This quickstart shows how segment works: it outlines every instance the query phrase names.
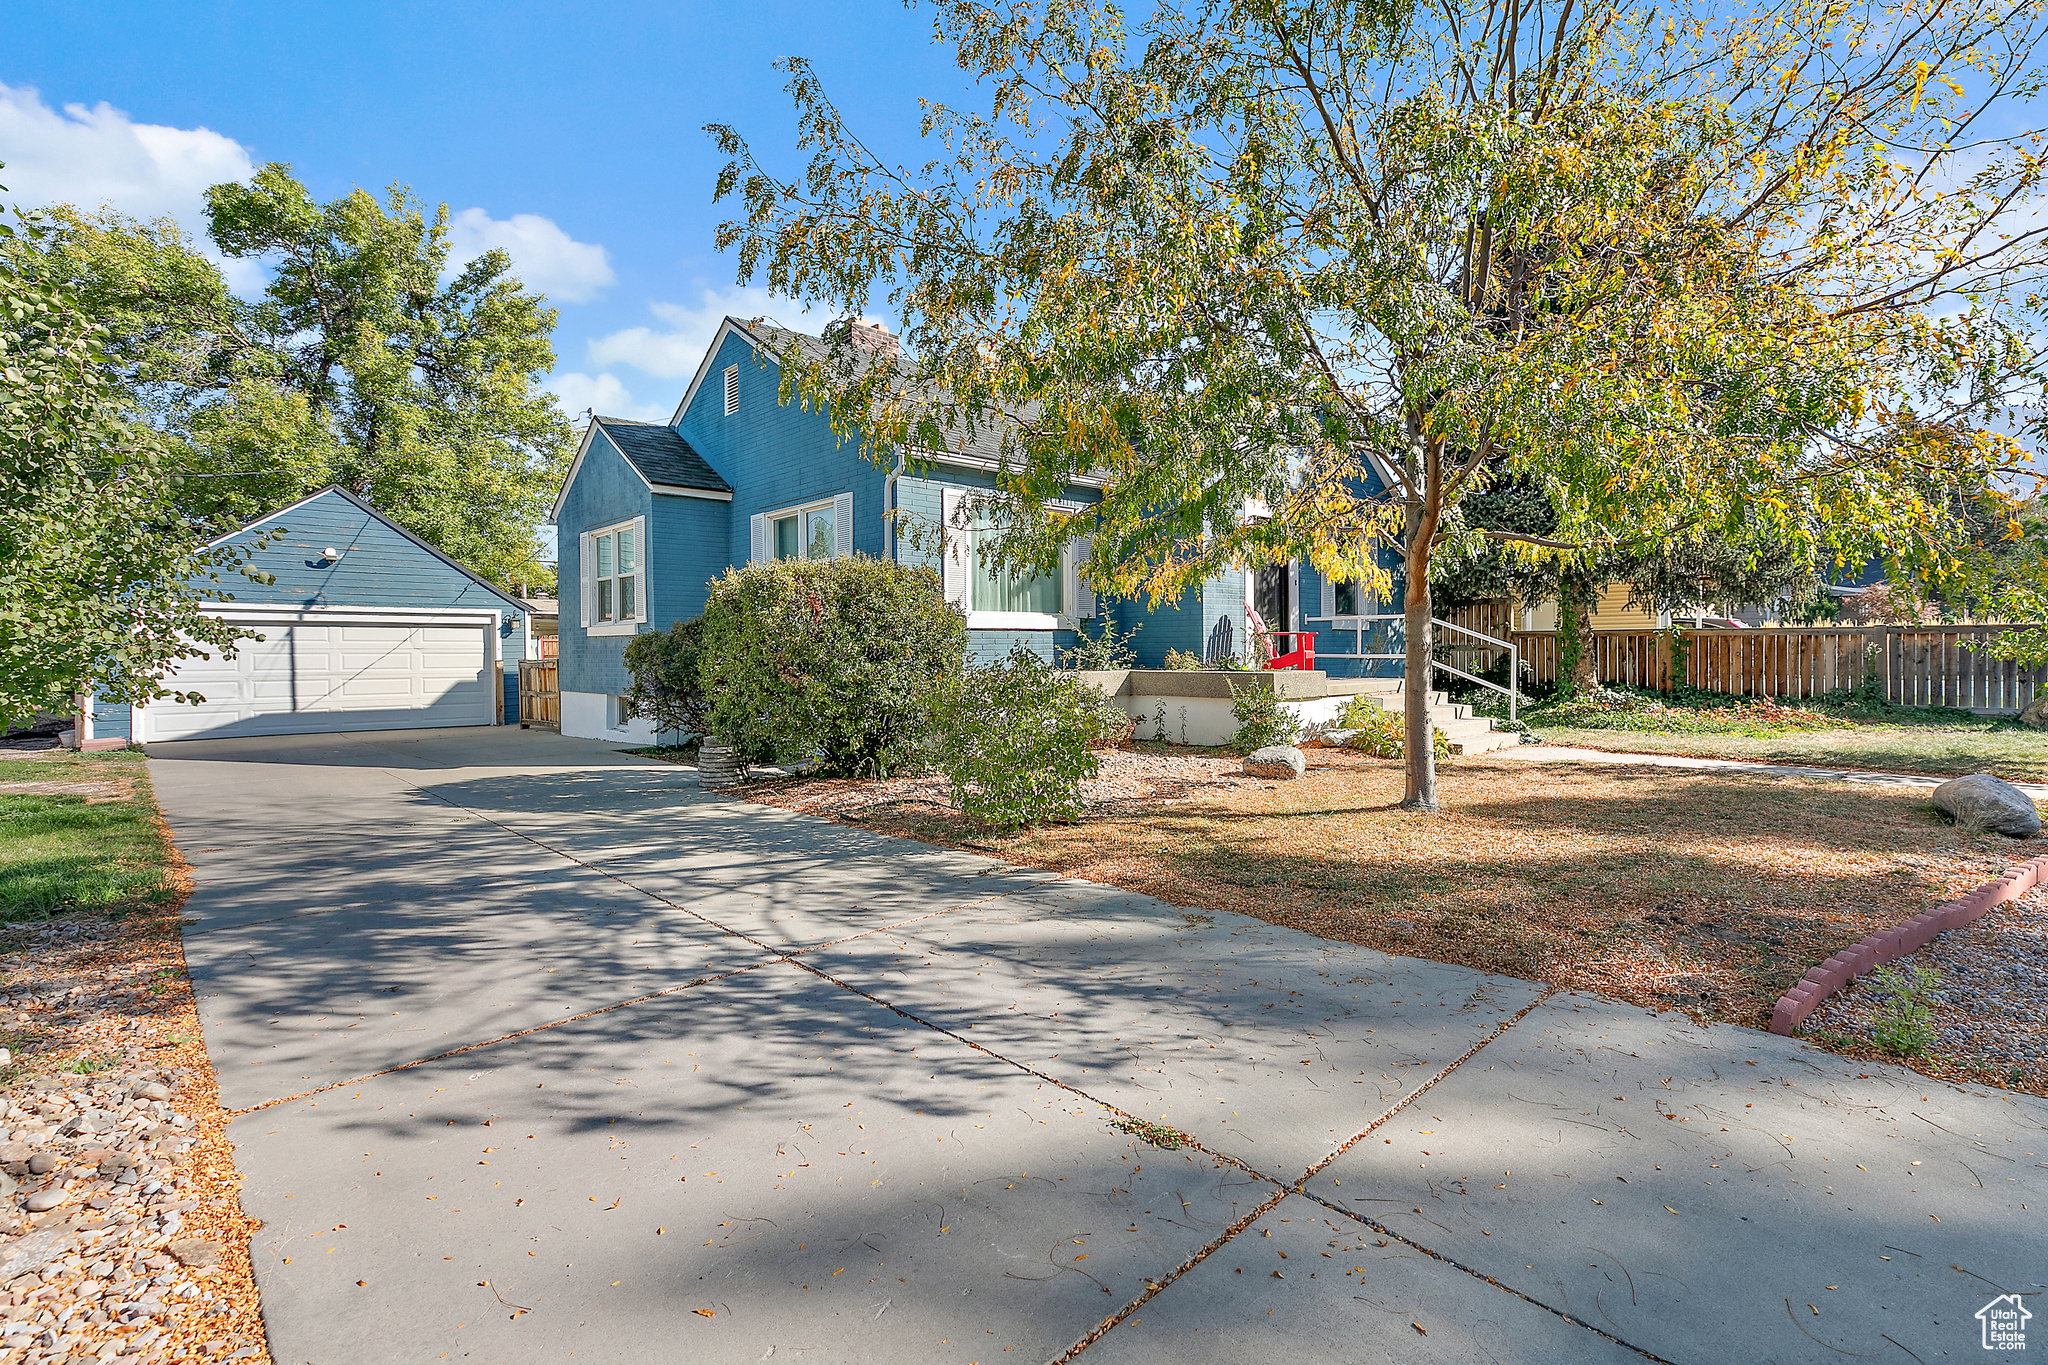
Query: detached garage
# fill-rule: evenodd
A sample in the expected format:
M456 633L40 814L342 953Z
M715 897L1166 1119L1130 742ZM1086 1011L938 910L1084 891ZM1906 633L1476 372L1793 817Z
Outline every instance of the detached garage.
M189 659L180 667L169 685L204 697L197 705L163 700L145 707L97 709L88 738L159 742L189 739L498 724L517 715L516 662L528 654L528 621L525 607L344 490L331 488L242 528L225 540L249 542L273 532L282 533L258 550L250 567L274 578L270 584L223 578L236 599L206 608L264 638L242 640L234 658Z

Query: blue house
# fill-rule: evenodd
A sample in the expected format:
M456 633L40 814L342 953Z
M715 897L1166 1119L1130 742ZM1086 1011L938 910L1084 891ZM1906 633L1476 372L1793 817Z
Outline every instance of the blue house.
M204 608L263 637L241 641L235 658L189 658L168 681L170 688L202 695L198 705L166 699L141 707L95 704L83 740L129 739L146 742L204 738L517 723L516 664L530 649L528 611L518 602L340 487L331 487L243 527L216 543L264 541L250 562L270 583L223 577L233 598Z
M1159 668L1170 650L1203 655L1246 650L1246 605L1254 602L1270 629L1318 631L1319 661L1337 675L1387 669L1358 659L1359 615L1377 610L1352 585L1323 582L1304 564L1221 573L1159 608L1099 600L1074 573L1082 545L1064 555L1058 573L1031 576L987 569L974 552L974 532L947 535L944 554L903 526L955 527L962 502L996 486L994 451L913 451L891 468L878 466L833 432L826 414L779 402L779 356L792 342L822 356L824 343L765 322L725 318L671 419L665 425L593 416L553 510L559 533L561 729L571 736L653 742L649 723L626 716L624 646L633 635L700 614L710 582L731 566L788 557L868 556L939 567L947 596L967 614L970 658L993 662L1020 644L1050 661L1101 617L1141 627L1132 643L1140 666ZM852 339L888 362L897 355L895 337L856 323ZM1098 496L1079 484L1067 491L1077 507Z

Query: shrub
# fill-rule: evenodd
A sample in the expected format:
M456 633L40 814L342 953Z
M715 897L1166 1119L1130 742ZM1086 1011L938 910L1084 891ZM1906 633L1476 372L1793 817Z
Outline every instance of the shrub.
M704 628L702 616L673 624L667 631L643 633L632 638L624 652L624 664L633 679L625 697L631 714L651 718L658 733L679 732L701 736L708 732L710 707L700 673Z
M743 752L817 758L824 772L883 777L920 764L932 731L932 708L965 665L965 616L945 600L938 571L858 556L830 560L785 560L734 568L712 584L704 613L699 675L709 699L708 732Z
M1129 644L1143 625L1134 624L1129 631L1119 634L1114 621L1106 616L1099 621L1096 633L1091 636L1084 630L1076 644L1061 652L1061 667L1073 670L1114 670L1131 668L1135 662L1135 654Z
M1201 656L1191 652L1174 649L1168 649L1163 660L1163 667L1168 670L1183 671L1201 670L1206 666Z
M1079 782L1096 774L1098 764L1090 746L1102 732L1106 700L1098 690L1076 678L1057 674L1035 655L1019 647L1001 664L968 670L949 681L936 710L936 764L948 779L954 804L968 817L995 829L1076 820L1082 812Z
M1137 721L1125 709L1122 703L1112 698L1097 693L1094 700L1091 721L1090 747L1097 749L1115 748L1134 737Z
M1282 705L1276 691L1262 687L1232 687L1232 709L1238 727L1231 746L1234 750L1247 753L1270 745L1290 743L1301 733L1299 718Z
M1347 703L1333 728L1355 731L1344 747L1375 757L1397 759L1405 756L1405 724L1403 716L1388 711L1371 697L1358 696ZM1450 758L1449 739L1440 728L1432 726L1433 756L1439 760Z
M1874 988L1883 998L1871 1027L1872 1040L1883 1050L1895 1056L1908 1057L1924 1054L1935 1038L1932 1017L1926 998L1939 983L1939 975L1931 969L1915 965L1902 973L1889 966L1879 968L1873 975Z

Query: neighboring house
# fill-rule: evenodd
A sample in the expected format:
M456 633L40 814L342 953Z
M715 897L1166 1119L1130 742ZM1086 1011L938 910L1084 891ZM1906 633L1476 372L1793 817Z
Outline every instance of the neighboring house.
M526 609L529 646L525 658L551 657L558 634L559 624L559 604L557 599L519 596L517 600ZM543 640L551 643L535 648L536 643Z
M257 550L249 567L274 578L269 585L224 574L231 601L208 604L203 610L246 626L263 639L244 639L234 659L190 659L179 667L168 685L204 695L198 706L163 700L140 707L96 704L86 739L131 738L138 742L241 736L517 723L516 661L528 655L528 611L519 600L499 590L343 489L332 487L249 524L216 543L249 542L274 529L284 533Z
M993 452L914 452L892 469L863 458L858 442L837 437L824 414L778 401L780 375L774 358L795 335L762 322L726 318L668 424L592 418L553 511L559 535L561 729L565 735L653 741L648 721L626 717L623 648L632 635L701 614L711 582L732 566L784 557L825 558L855 554L939 567L945 592L967 614L971 658L991 662L1020 645L1052 661L1085 624L1104 614L1143 625L1133 643L1141 664L1157 667L1169 649L1209 655L1228 633L1230 652L1243 652L1247 574L1235 571L1208 581L1160 608L1099 602L1074 573L1081 546L1064 556L1059 573L1035 576L989 571L973 553L974 532L949 537L946 555L902 527L951 525L963 501L995 486ZM895 357L895 338L863 326L855 338L882 358ZM1068 491L1076 506L1095 499L1094 489L1076 486Z

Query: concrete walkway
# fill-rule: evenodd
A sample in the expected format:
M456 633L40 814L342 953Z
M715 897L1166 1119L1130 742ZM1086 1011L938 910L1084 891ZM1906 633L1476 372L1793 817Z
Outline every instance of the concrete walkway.
M243 1176L272 1351L282 1365L415 1361L1053 1361L1170 1362L1916 1360L1977 1356L1976 1310L2001 1291L2038 1294L2047 1280L2048 1104L1843 1061L1795 1042L1343 944L700 793L691 772L549 735L500 728L154 746L156 791L198 879L185 945Z
M1536 762L1570 762L1653 766L1765 776L1784 776L1878 786L1903 787L1930 790L1951 778L1944 776L1716 759L1682 755L1614 752L1559 745L1539 744L1499 750L1497 756ZM2048 800L2048 784L2012 783L2037 801Z

